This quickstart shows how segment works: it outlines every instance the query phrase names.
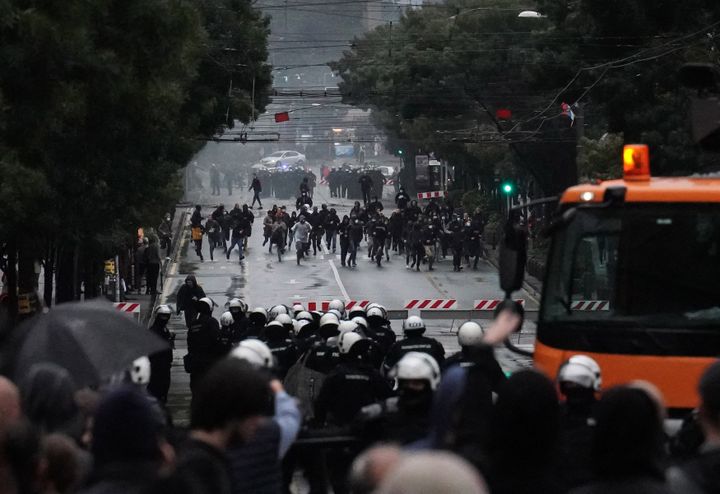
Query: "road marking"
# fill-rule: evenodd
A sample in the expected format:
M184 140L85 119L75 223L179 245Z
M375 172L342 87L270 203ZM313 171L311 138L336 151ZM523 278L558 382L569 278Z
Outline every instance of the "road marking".
M346 301L350 301L350 297L344 286L342 282L338 271L335 265L333 260L328 260L328 264L329 263L334 275L336 281L340 289L342 294Z

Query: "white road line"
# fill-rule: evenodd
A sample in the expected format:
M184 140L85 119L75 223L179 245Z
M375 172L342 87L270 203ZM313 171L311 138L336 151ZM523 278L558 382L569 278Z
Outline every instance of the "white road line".
M345 288L342 282L338 271L335 265L333 260L328 260L328 264L329 263L334 275L336 281L340 289L342 294L346 301L351 300L348 293Z

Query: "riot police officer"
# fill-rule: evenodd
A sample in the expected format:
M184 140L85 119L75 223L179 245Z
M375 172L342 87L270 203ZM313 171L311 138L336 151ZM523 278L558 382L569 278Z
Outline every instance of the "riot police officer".
M217 320L212 317L213 301L205 297L197 302L198 315L189 328L187 338L188 353L185 359L186 370L190 375L190 386L192 391L195 385L216 361L223 357L224 348L219 343L220 326Z
M396 335L392 330L384 312L384 309L380 306L376 306L367 308L366 319L368 323L368 329L369 337L373 339L379 346L385 356L389 350L396 341Z
M284 379L289 369L296 361L298 357L298 350L290 335L289 331L279 320L275 320L268 323L264 330L262 339L270 349L276 361L276 377L281 380Z
M422 336L426 329L424 321L418 316L411 316L403 321L403 330L404 338L396 342L390 349L385 359L383 367L387 373L395 366L402 356L411 351L426 353L430 355L441 365L444 361L444 349L441 343L433 338Z
M159 305L155 312L155 318L149 330L154 334L166 341L170 345L168 349L154 354L149 357L151 371L149 381L147 388L149 393L162 403L166 402L170 384L171 368L172 364L175 335L167 326L172 313L171 307L164 305Z
M378 440L407 444L421 439L427 435L430 424L430 415L434 393L440 381L440 369L436 361L428 354L417 352L406 353L390 372L390 376L396 379L398 396L389 398L382 402L363 407L359 419L364 422L364 437L369 436Z
M220 330L218 336L218 345L224 355L227 355L232 349L235 343L233 335L233 329L234 319L232 315L228 310L220 316Z
M466 321L458 328L457 339L461 350L446 359L443 365L443 370L447 369L454 365L459 365L462 367L473 367L478 369L486 375L492 391L497 392L501 384L506 380L506 376L494 356L492 347L484 343L484 330L479 324L473 321Z
M249 322L246 313L248 309L247 304L239 298L232 298L228 305L228 310L231 314L233 318L232 332L233 344L238 342L245 336Z

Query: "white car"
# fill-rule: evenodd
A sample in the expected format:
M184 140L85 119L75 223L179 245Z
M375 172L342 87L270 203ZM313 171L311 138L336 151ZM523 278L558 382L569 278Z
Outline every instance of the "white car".
M260 164L270 167L297 165L304 165L306 160L305 155L294 151L277 151L261 159Z

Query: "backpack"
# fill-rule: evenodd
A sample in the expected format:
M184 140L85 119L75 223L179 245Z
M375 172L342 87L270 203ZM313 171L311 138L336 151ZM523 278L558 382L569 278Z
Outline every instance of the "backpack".
M192 227L191 232L191 237L193 241L202 240L203 236L202 228L200 227Z

